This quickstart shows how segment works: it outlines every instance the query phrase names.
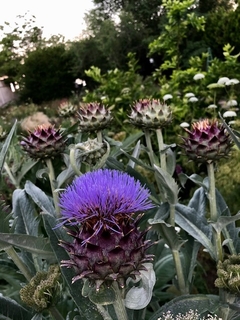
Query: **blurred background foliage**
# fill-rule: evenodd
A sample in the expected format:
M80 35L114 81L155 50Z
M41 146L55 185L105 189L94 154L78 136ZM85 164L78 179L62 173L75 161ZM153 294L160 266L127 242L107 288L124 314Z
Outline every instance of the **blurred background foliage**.
M111 109L116 121L111 129L114 134L133 130L127 121L131 103L142 98L158 98L162 100L166 94L173 96L166 102L172 106L174 117L173 126L164 133L166 143L174 143L176 137L183 133L180 123L185 122L191 123L195 119L216 116L219 111L223 113L228 100L238 100L239 84L227 87L214 86L221 77L240 79L240 66L239 55L240 49L239 20L240 8L237 1L223 0L157 0L149 1L94 0L95 8L86 15L87 29L77 40L66 42L61 35L45 39L42 35L42 29L36 25L34 17L21 16L10 32L5 32L0 42L0 77L7 75L6 83L18 84L18 98L16 102L1 109L1 126L8 130L15 119L21 120L37 111L44 112L52 123L66 125L63 119L59 120L58 107L64 98L75 104L97 101L101 101ZM219 185L233 213L236 213L240 205L240 201L237 195L232 194L232 181L228 178L232 167L236 167L239 161L239 153L235 151L230 159L219 166ZM183 159L178 149L177 160L185 172L190 174L192 164ZM74 83L77 78L85 80L86 86L77 91ZM191 93L198 99L194 103L185 97L187 93ZM204 78L197 80L192 79L198 73L203 74ZM218 109L207 108L214 103ZM239 130L237 120L234 129ZM6 26L0 26L4 32ZM237 175L234 181L238 184ZM201 173L201 168L196 169Z

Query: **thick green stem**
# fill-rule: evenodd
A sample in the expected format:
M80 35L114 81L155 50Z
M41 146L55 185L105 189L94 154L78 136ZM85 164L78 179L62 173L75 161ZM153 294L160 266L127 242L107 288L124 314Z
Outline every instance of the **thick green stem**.
M27 280L30 281L32 279L32 275L29 270L28 268L23 262L18 255L15 250L12 246L8 247L9 248L4 249L5 251L15 264L22 273Z
M209 190L208 194L209 200L210 213L210 217L211 221L216 222L217 220L217 210L216 199L215 180L214 169L214 165L212 162L207 164L208 175L209 183Z
M55 191L56 187L55 187L56 185L55 174L51 159L46 159L46 164L48 168L49 182L50 180L51 189L54 203L57 217L60 217L60 213L59 200L58 193Z
M98 311L103 318L105 320L113 320L112 318L107 311L102 305L96 304Z
M170 222L171 226L173 226L174 228L175 224L175 205L171 204L169 204L170 206Z
M51 314L54 319L57 320L63 320L65 319L61 314L58 309L54 306L50 306L52 307L48 308L48 310Z
M172 253L175 265L176 270L177 278L179 289L182 295L187 294L189 293L185 282L183 270L181 261L180 254L179 250L173 249L172 248Z
M166 241L170 248L172 252L174 262L177 278L179 290L180 290L181 294L187 294L189 293L189 289L185 282L184 274L183 270L182 263L180 256L180 253L178 249L174 247L174 243L171 247L171 242L169 238L170 237L167 226L163 224L160 224L158 227L161 234Z
M150 135L150 131L147 129L145 129L144 132L145 134L146 144L149 151L148 153L149 155L150 162L153 168L154 164L154 156L152 146Z
M214 172L214 165L212 162L207 164L208 175L209 183L209 187L208 196L209 200L210 216L210 220L214 223L216 223L218 218L217 208L216 199L215 177ZM221 238L221 232L217 232L213 227L213 234L216 251L217 261L222 261L223 259L222 243Z
M156 131L158 144L160 156L160 160L161 168L166 171L167 170L166 159L166 155L164 151L163 152L164 148L164 144L163 140L162 129L157 129Z
M116 320L128 320L128 319L125 306L123 300L120 290L116 281L114 281L112 285L114 289L116 295L116 299L114 303L113 304L114 309L117 317Z

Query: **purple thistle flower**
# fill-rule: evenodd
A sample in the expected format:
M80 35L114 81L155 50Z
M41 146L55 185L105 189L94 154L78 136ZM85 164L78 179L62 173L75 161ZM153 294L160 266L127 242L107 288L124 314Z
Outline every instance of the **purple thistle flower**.
M116 170L100 169L100 170L89 172L75 179L73 183L60 195L60 206L62 210L62 224L76 225L77 224L90 224L94 223L95 229L108 228L112 228L114 224L118 229L117 221L119 217L130 217L135 213L145 211L153 207L149 199L149 191L133 178L127 174Z
M62 260L61 267L74 268L76 275L72 280L74 282L80 279L86 278L95 283L97 291L103 282L108 281L117 281L121 288L125 286L126 279L130 277L134 278L139 272L139 270L145 270L144 263L152 260L153 256L145 252L153 243L144 240L144 236L147 231L140 231L138 225L141 214L137 218L133 217L135 213L140 213L153 207L153 205L149 199L149 191L132 177L125 173L115 170L102 169L91 172L89 172L75 179L73 183L60 196L60 206L62 210L62 216L60 225L65 224L68 234L74 238L72 243L61 241L60 244L69 254L70 260Z

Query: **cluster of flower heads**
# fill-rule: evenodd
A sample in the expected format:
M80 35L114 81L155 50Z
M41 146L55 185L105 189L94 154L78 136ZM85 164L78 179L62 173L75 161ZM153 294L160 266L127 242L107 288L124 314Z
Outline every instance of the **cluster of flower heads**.
M208 315L204 317L200 317L200 315L197 310L195 311L190 309L189 311L184 314L180 314L180 313L175 316L169 311L163 314L163 316L158 318L158 320L222 320L217 315L213 315L209 314Z
M60 283L59 283L61 275L60 268L56 265L51 265L48 272L42 271L44 272L39 272L33 277L29 283L20 290L20 298L24 303L38 312L41 312L55 304L59 296L60 288Z
M61 242L61 246L64 247L69 254L70 260L62 261L62 266L74 269L77 275L73 278L73 282L83 278L87 278L96 282L97 290L103 282L116 280L122 288L125 286L125 280L129 277L134 277L139 274L139 270L145 269L143 263L152 260L153 256L146 254L146 250L152 244L144 239L145 232L141 232L138 228L138 224L141 214L136 217L135 215L143 212L154 207L149 199L149 191L132 177L125 173L115 170L101 169L95 171L89 172L75 179L73 183L60 195L60 205L62 212L61 225L64 224L70 234L75 240L71 243Z
M222 262L223 261L219 261L217 267L217 273L218 277L215 281L215 286L219 288L222 288L234 294L239 294L240 290L240 277L239 279L240 271L240 255L231 255L226 259Z

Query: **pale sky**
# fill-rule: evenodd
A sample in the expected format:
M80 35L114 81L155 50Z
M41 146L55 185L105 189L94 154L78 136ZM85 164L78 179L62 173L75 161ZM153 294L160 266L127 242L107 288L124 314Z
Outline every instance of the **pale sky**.
M10 23L13 27L17 15L23 15L28 12L28 16L34 15L36 18L36 25L39 27L43 27L43 36L48 38L52 35L56 35L60 34L64 35L66 40L72 40L80 35L85 26L83 18L85 13L94 8L92 0L67 0L63 1L59 0L44 0L40 1L28 0L7 0L1 5L0 16L0 26L4 24L5 21Z

